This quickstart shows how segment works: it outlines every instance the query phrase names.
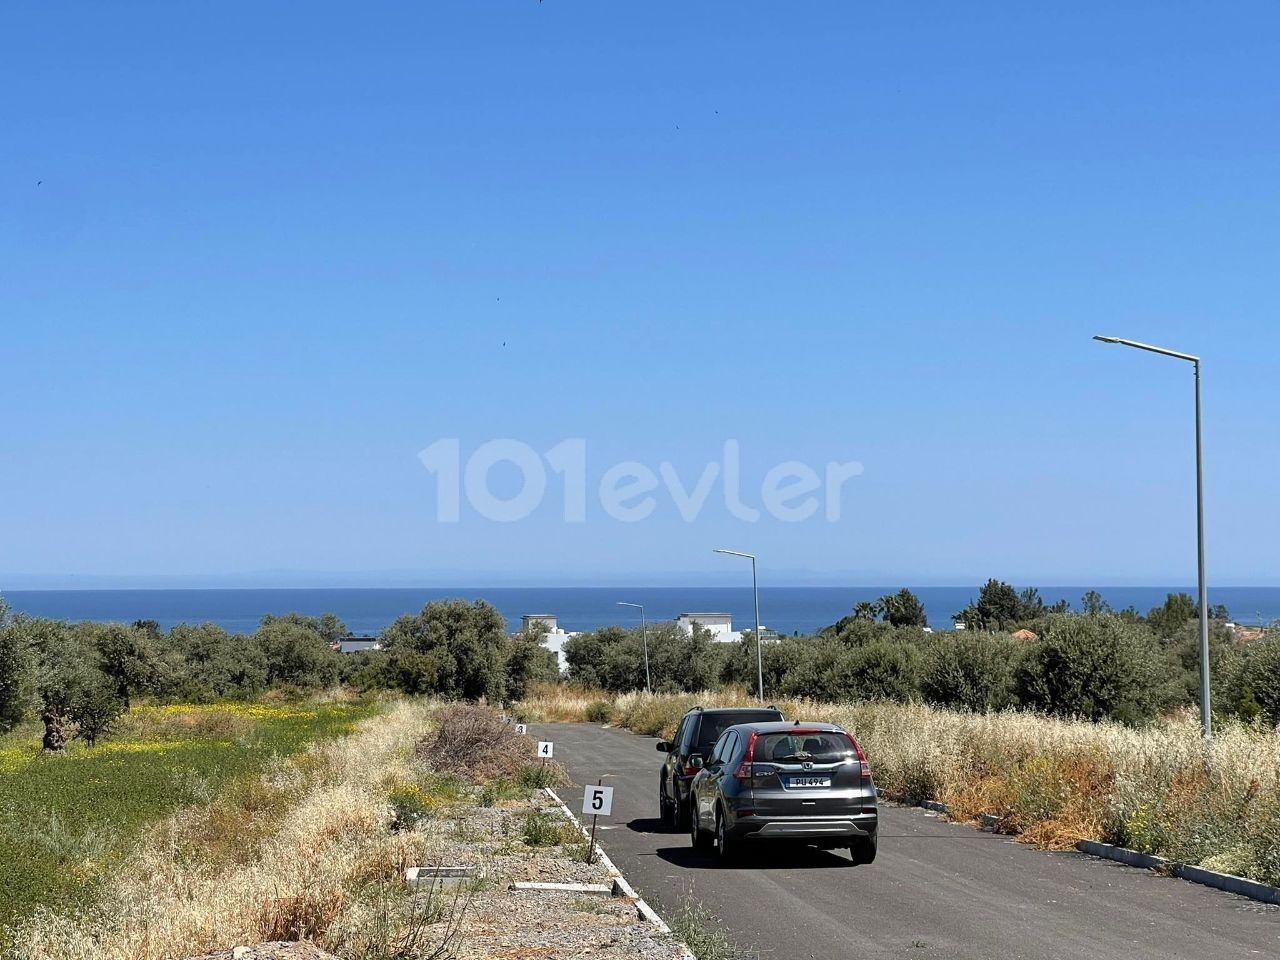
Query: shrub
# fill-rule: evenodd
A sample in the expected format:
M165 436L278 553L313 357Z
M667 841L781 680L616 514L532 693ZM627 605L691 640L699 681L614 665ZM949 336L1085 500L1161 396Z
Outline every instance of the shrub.
M920 677L920 688L925 699L938 704L980 711L1005 708L1013 703L1015 664L1021 652L1019 643L1008 636L966 631L936 636L924 654Z
M1087 617L1057 615L1049 618L1046 636L1031 648L1019 671L1018 684L1022 701L1061 716L1077 716L1092 720L1110 719L1133 723L1151 719L1161 701L1160 688L1170 671L1162 669L1163 654L1148 630L1114 615Z
M821 696L826 699L839 700L888 700L909 701L918 698L918 676L920 655L917 647L906 643L876 640L844 653L823 675Z
M524 819L522 831L522 840L531 847L555 846L580 840L580 832L561 817L541 810L534 809L527 812Z
M389 793L388 801L391 807L391 830L396 831L414 829L431 814L432 804L418 785L401 783L393 786Z
M501 700L505 695L507 661L511 644L504 619L494 607L480 600L471 605L461 600L428 602L419 614L402 616L392 623L383 634L383 646L387 656L387 675L394 684L407 693L434 693L446 698Z
M1251 644L1246 650L1241 667L1241 676L1243 687L1261 714L1272 724L1280 724L1280 628L1273 628L1264 639Z
M590 723L607 723L612 719L613 711L612 704L606 700L597 700L588 704L584 711L584 719Z
M549 787L553 788L567 781L567 777L563 769L559 764L551 763L537 763L524 766L517 773L515 782L525 789L543 789Z
M496 779L516 777L529 763L535 750L533 740L515 732L514 726L503 722L499 714L490 708L458 704L449 706L439 712L437 733L417 744L416 755L437 772L457 775L481 783ZM549 764L556 769L547 775L557 782L564 774L559 765Z

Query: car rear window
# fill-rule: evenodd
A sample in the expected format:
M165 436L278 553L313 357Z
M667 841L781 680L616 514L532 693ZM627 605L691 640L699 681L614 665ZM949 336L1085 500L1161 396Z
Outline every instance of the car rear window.
M757 740L754 755L755 761L794 762L807 761L825 763L837 762L855 756L854 748L846 735L836 732L818 731L792 733L762 734Z
M779 712L771 710L745 710L728 713L704 715L699 729L697 745L694 752L705 755L714 745L724 731L730 727L741 723L772 722L782 719Z

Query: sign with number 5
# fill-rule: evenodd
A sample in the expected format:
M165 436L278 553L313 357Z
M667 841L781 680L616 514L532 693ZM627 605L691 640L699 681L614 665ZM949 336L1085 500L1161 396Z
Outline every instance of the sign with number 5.
M582 810L583 814L595 816L611 816L612 801L614 789L613 787L598 785L587 785L585 789Z
M544 759L548 759L553 757L553 743L546 741L539 741L537 749L537 757Z

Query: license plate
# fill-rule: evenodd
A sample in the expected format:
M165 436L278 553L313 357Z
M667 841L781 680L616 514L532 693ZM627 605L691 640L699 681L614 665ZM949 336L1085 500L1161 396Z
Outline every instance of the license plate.
M793 788L800 787L825 787L830 786L830 778L825 776L797 777L789 777L788 786Z

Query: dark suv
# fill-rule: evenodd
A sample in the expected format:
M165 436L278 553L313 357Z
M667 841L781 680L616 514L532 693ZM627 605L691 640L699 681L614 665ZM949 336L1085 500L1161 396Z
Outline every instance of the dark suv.
M746 844L771 840L791 840L827 848L848 848L855 863L869 864L876 858L878 838L878 807L869 764L857 739L839 727L823 723L776 723L744 723L725 730L706 757L695 759L694 766L701 768L693 780L690 831L694 849L703 850L714 846L722 859L729 860Z
M738 724L783 721L782 713L773 707L705 709L699 706L692 709L681 719L672 741L659 741L656 750L668 754L659 777L659 808L662 821L668 828L684 829L688 823L690 784L698 769L693 758L704 759L725 729Z

